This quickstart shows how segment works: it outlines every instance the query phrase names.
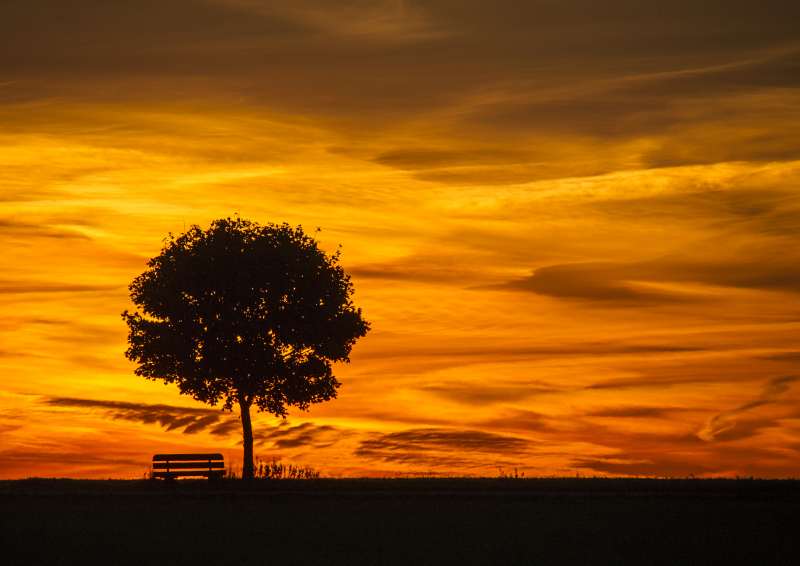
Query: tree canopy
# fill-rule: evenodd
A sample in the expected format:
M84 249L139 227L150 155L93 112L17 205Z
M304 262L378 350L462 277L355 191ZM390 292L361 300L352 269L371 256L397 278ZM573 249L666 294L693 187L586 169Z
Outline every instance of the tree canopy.
M251 405L278 416L286 416L289 405L306 410L311 404L334 398L339 384L333 373L333 362L348 362L352 345L369 330L369 324L352 302L353 284L339 263L339 252L328 255L301 228L282 224L260 224L237 218L215 219L206 231L195 225L179 236L168 235L160 254L148 261L148 269L130 284L131 300L142 312L122 313L129 328L127 358L138 363L135 374L148 378L177 384L180 392L211 405L221 404L227 410L238 404L242 414L245 453L243 477L252 477L252 430L249 412Z

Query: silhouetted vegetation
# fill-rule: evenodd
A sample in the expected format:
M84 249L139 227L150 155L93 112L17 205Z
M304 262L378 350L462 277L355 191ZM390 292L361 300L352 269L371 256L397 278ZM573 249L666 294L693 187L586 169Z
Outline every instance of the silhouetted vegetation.
M257 458L255 462L253 479L274 480L294 479L301 480L320 479L320 472L310 466L301 466L290 464L284 464L282 461L274 459L269 463ZM225 476L226 479L239 479L235 466L230 466Z
M221 404L226 411L239 406L243 431L243 478L254 477L253 440L250 407L285 417L288 405L307 410L310 404L334 398L339 384L332 372L332 362L347 361L354 342L367 333L369 326L351 300L353 286L339 263L339 252L329 256L299 227L271 224L261 225L238 218L216 219L206 231L195 225L180 236L169 235L160 254L149 261L147 270L130 284L131 299L143 312L122 313L129 328L127 357L138 364L136 375L177 384L181 393L212 405Z

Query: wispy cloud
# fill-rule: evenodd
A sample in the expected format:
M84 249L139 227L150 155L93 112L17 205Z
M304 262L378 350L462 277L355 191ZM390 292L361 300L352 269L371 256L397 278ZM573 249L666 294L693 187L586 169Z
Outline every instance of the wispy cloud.
M166 432L179 431L185 434L195 434L204 432L223 437L237 437L241 435L241 424L237 416L220 410L201 408L182 407L170 405L137 403L119 401L61 397L44 398L44 404L54 407L101 411L107 418L137 422L145 424L159 424ZM333 445L346 436L347 431L328 425L317 425L310 422L292 425L285 421L275 425L260 425L254 432L254 439L257 445L277 449L288 449L304 447L325 448Z
M318 425L308 422L297 425L290 425L285 423L255 434L256 443L278 449L287 449L307 447L318 448L326 448L332 446L348 435L347 431L328 425Z
M478 422L480 426L496 430L524 432L549 432L553 430L552 419L544 414L529 410L515 409L506 409L492 417Z
M531 443L522 438L474 430L455 430L435 428L423 428L383 434L376 434L371 438L362 440L354 454L359 457L386 462L434 465L451 465L456 461L462 465L486 465L476 461L475 454L492 457L504 457L511 456L521 458ZM465 457L467 453L472 454L470 458Z
M677 413L686 412L687 408L677 407L639 406L618 406L616 407L609 407L587 412L585 416L596 417L621 418L668 418L673 416Z
M537 382L527 384L517 381L504 384L496 382L489 384L466 383L452 382L421 386L420 391L431 393L441 398L468 405L489 405L495 403L519 401L533 397L561 391L561 389Z
M800 376L784 376L770 379L763 389L759 396L732 409L724 411L713 416L697 434L699 438L708 442L737 440L751 436L760 430L775 424L773 419L761 418L743 418L744 415L760 407L778 402L781 396L788 392L793 383L800 381Z
M800 351L788 351L786 352L781 352L759 356L763 359L771 361L786 362L795 363L800 362Z
M13 219L5 218L0 218L0 238L41 238L64 239L68 240L75 239L82 239L86 240L91 239L85 233L71 229L53 225L47 222L40 224Z
M104 412L112 419L126 420L148 424L160 424L166 431L181 430L185 434L191 434L206 431L216 435L225 436L240 428L238 420L219 410L200 408L191 408L160 404L151 404L65 397L51 397L44 399L44 403L50 406L83 409L96 409Z
M0 280L0 295L7 294L11 295L57 293L89 293L106 292L124 288L124 286L118 285L86 284L65 282L45 281L9 280Z
M680 256L666 257L646 262L623 264L588 262L547 266L537 269L529 276L491 287L496 288L530 292L557 298L590 301L607 306L636 307L711 302L718 299L707 291L671 289L665 290L662 284L696 284L770 291L800 292L800 264L794 256L755 260L756 249L737 257L723 257L703 260Z
M592 263L547 266L535 270L531 276L511 281L496 288L531 292L559 298L593 301L614 306L629 306L636 307L686 302L692 299L690 295L666 292L628 281L618 273L625 270L624 266Z

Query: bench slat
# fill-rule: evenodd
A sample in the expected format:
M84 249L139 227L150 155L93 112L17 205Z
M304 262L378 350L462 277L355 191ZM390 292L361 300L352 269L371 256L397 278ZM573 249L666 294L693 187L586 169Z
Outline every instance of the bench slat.
M153 462L168 461L180 461L209 460L224 460L223 454L214 453L212 454L157 454L153 456Z
M176 469L197 469L201 470L210 468L215 469L220 469L225 467L224 462L220 461L201 461L199 462L154 462L152 466L153 470Z
M199 471L188 471L152 472L152 478L169 478L181 476L187 477L188 476L215 477L224 477L224 470L220 470L218 471L205 472Z

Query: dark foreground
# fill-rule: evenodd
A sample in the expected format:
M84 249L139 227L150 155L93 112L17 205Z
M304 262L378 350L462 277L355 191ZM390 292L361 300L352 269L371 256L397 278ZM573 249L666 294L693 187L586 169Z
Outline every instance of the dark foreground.
M531 479L525 480L411 480L368 480L260 481L250 485L228 480L212 485L204 481L177 482L34 480L0 482L0 540L5 564L209 564L258 564L287 566L293 564L518 564L747 565L800 564L800 481Z

